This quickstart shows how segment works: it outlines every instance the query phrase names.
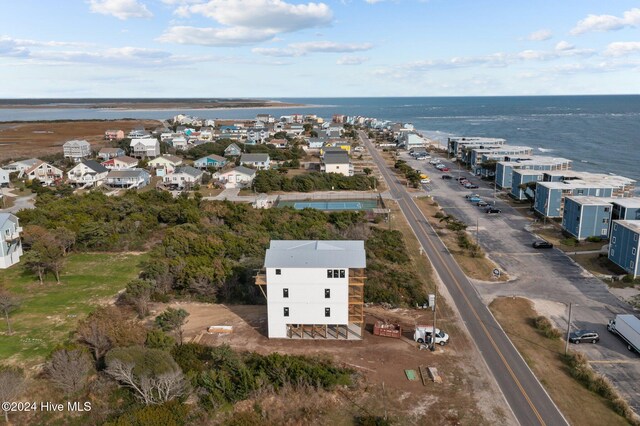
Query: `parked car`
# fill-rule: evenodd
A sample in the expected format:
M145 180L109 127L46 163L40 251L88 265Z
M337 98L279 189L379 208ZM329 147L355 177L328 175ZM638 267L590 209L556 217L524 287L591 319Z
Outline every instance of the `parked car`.
M459 181L467 180L466 177L457 177L456 180Z
M500 209L493 207L487 207L485 211L488 214L496 214L501 213L501 209Z
M432 159L431 161L430 159L430 164L435 165L440 163L440 160L438 159Z
M477 206L481 207L485 207L489 206L489 203L485 201L481 201L477 203Z
M594 344L599 341L599 335L597 332L590 330L578 330L569 334L569 342L577 344L587 342Z
M451 170L447 167L444 167L440 169L442 172L448 172Z
M442 174L442 179L453 179L453 177L451 175L445 174L443 176Z
M447 167L444 164L440 163L435 166L435 167L440 170L441 170Z
M540 241L535 241L532 245L533 248L540 249L549 249L553 248L553 244L549 242L542 240Z
M471 203L476 203L482 201L480 197L476 196L474 196L469 198L468 197L468 201L473 202Z
M426 184L431 182L431 180L427 178L423 179L422 179L419 181L423 184Z
M470 199L468 198L475 197L480 197L480 195L476 193L473 193L465 195L465 198Z
M468 186L464 186L468 189L478 189L479 187L478 185L470 183L470 185Z
M468 180L464 179L465 180L460 180L459 183L464 186L466 184L470 182Z

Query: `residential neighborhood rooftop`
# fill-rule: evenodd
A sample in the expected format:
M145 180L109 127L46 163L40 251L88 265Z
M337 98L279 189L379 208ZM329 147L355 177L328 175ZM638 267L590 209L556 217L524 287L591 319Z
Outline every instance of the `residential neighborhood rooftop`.
M613 222L621 225L637 233L640 233L640 220L617 220Z
M366 268L366 256L364 246L364 241L348 240L342 241L328 240L324 241L292 240L272 240L265 256L265 267L270 268L280 267L285 268Z
M263 153L258 153L254 154L243 154L241 157L241 161L244 162L261 162L268 161L269 159L269 154Z

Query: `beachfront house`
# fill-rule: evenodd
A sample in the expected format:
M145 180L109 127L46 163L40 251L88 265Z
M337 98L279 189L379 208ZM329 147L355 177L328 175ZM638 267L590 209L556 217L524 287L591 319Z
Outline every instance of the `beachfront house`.
M151 134L145 130L146 129L142 126L137 126L131 130L127 135L127 137L131 139L146 138L150 138Z
M180 189L188 188L200 182L203 175L202 171L188 165L186 166L178 166L173 172L168 174L163 177L163 181L166 186L173 187Z
M20 227L18 217L10 213L0 213L0 269L6 269L19 262L20 258L23 253L20 235L22 231L22 227Z
M130 144L132 156L138 158L154 158L160 155L160 144L158 140L154 138L136 138L131 140Z
M175 149L178 150L187 150L189 144L187 138L183 136L180 136L172 138L168 143Z
M135 158L127 156L119 156L106 161L101 163L104 167L110 170L123 170L132 169L138 166L139 160Z
M249 166L259 170L266 170L270 169L270 159L269 154L263 153L259 153L257 154L242 154L240 161L241 165Z
M227 188L237 188L250 186L256 174L256 170L241 166L239 166L224 172L217 172L212 176Z
M99 152L98 153L98 158L99 158L103 160L108 160L117 157L123 156L125 155L125 151L123 149L119 148L115 148L105 147L106 148L101 148Z
M135 169L121 170L111 170L107 175L105 184L113 188L133 189L134 188L139 189L149 184L150 180L150 174L146 170L139 168L133 168Z
M640 274L639 262L640 264L640 220L617 220L613 222L609 246L608 258L623 269L634 278L638 277Z
M231 157L236 156L240 156L242 152L240 148L237 144L233 143L232 143L226 147L224 151L224 156L229 156Z
M224 166L227 162L226 158L213 154L200 158L194 161L194 167L202 169L205 169L209 167L220 168Z
M102 184L107 175L109 170L102 165L92 160L83 160L70 170L67 174L69 183L73 185L86 187L95 186Z
M448 155L460 159L466 162L466 155L472 148L498 148L501 146L506 144L506 140L499 138L477 137L448 137Z
M571 169L572 161L561 157L529 156L524 157L518 156L508 156L503 160L497 162L495 172L495 181L498 188L506 190L512 189L513 175L514 170L541 170L539 171L567 170Z
M24 171L24 175L28 180L32 180L36 179L42 183L49 186L54 185L58 183L62 180L64 176L64 171L52 165L40 160L32 166L32 167Z
M89 143L85 140L71 140L63 143L63 153L65 158L69 158L76 162L78 162L85 158L91 157L91 147Z
M350 161L348 153L340 149L339 151L326 151L322 157L321 171L328 173L335 173L347 176L353 176L354 172L354 168Z
M309 338L322 337L328 339L361 339L363 335L364 318L363 309L364 281L364 268L366 268L366 255L363 241L346 240L338 241L328 241L272 240L265 256L264 268L256 278L256 285L266 287L268 334L268 338Z

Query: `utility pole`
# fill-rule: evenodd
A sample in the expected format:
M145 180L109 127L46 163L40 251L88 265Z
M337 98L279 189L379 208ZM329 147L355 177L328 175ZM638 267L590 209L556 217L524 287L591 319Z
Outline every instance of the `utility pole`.
M479 219L477 216L476 221L476 238L477 244L480 244L479 237Z
M434 291L434 296L433 317L433 328L431 336L431 351L435 351L436 329L436 323L437 301L437 284Z
M569 304L569 311L567 329L566 339L565 346L565 350L564 352L565 356L567 355L569 340L571 325L572 305L571 301Z

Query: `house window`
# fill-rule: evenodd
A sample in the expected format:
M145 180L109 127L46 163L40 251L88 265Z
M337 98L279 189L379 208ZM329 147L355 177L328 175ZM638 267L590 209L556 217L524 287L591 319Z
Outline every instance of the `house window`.
M638 241L638 234L634 234L634 241Z
M612 239L612 243L614 243L615 245L616 241L616 237L614 236Z
M289 289L287 288L283 288L283 298L288 298L289 296Z
M607 235L607 229L602 229L601 231L601 235L603 235L603 236Z
M340 270L340 278L345 278L345 270Z
M281 275L281 269L276 269L275 272L276 275Z
M335 269L333 271L333 278L339 278L339 270Z
M617 230L617 224L615 224L614 223L613 228L614 231Z
M609 212L610 210L610 208L609 207L605 207L604 210L604 212Z
M610 257L614 257L615 251L613 248L611 249L610 250Z
M609 219L608 218L604 218L602 221L602 223L606 224L609 223Z
M324 297L326 298L330 298L330 289L325 289L324 292Z
M634 262L635 261L631 260L629 266L632 270L634 267Z
M325 317L330 317L330 308L325 308Z
M327 269L327 278L333 278L333 272L330 268L328 271Z
M632 255L635 255L636 253L636 248L632 248Z
M289 308L287 307L285 307L283 308L284 312L284 317L289 317Z

